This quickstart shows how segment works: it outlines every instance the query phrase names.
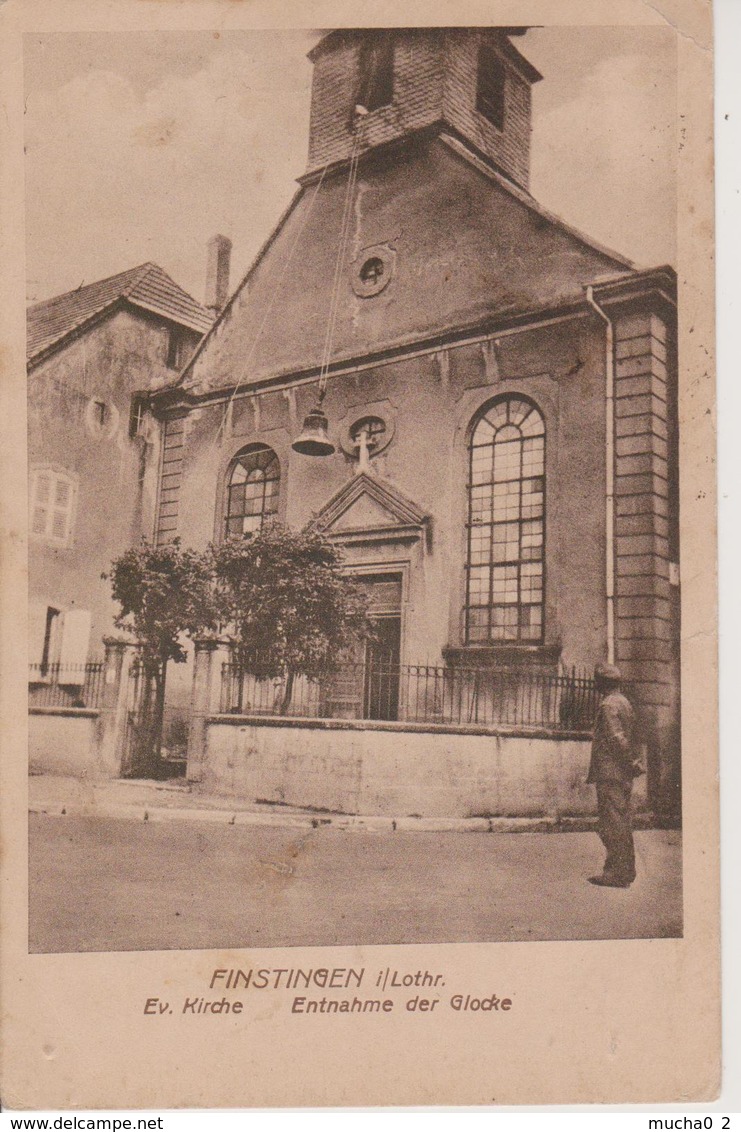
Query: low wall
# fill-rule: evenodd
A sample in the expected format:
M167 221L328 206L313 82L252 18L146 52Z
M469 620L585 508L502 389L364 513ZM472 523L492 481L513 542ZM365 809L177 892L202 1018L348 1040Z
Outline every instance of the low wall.
M97 747L96 736L99 712L88 709L60 708L31 708L29 714L29 770L33 773L43 773L56 775L91 776L97 769Z
M318 721L280 721L218 715L207 720L202 788L208 792L232 795L246 801L265 801L351 814L436 817L582 815L595 813L595 790L585 784L590 752L590 740L578 736L515 733L482 729L476 733L448 728L433 729L404 725ZM636 793L638 806L646 798L642 779Z

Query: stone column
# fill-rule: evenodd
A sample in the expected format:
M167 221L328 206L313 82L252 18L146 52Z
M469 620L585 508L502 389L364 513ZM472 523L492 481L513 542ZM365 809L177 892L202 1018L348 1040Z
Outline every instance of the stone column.
M124 754L129 673L136 646L121 639L105 638L104 681L102 703L98 724L98 767L101 777L112 778L120 776Z
M676 369L669 318L650 308L626 313L615 318L616 365L615 560L617 594L616 661L630 683L644 722L649 750L648 782L651 805L656 813L666 817L677 810L679 765L678 734L678 676L679 622L672 563L676 560L676 454L674 446Z
M220 641L212 639L200 639L195 641L194 667L187 752L187 779L192 782L200 782L203 777L203 770L207 752L207 719L212 711L214 673L218 666L213 662Z

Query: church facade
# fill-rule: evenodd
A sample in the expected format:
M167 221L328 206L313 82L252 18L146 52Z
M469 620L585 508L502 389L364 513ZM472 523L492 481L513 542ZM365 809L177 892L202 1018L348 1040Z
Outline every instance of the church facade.
M385 714L367 702L354 713L353 727L378 718L404 730L406 674L422 665L451 674L473 671L519 673L527 684L609 658L619 664L642 718L648 755L648 792L654 811L676 808L679 788L679 606L675 276L669 266L641 270L543 210L528 192L532 86L542 78L518 47L523 29L428 29L331 32L312 51L314 70L308 165L293 202L177 381L151 395L150 407L163 432L155 538L197 546L253 531L273 518L295 529L313 522L342 546L347 570L364 579L386 668ZM297 452L292 445L321 395L333 452L323 458Z

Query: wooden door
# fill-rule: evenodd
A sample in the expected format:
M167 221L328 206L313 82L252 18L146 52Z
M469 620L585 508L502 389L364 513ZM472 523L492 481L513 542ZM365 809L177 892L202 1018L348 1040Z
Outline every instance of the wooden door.
M400 614L381 614L373 617L375 637L366 646L364 701L364 718L377 720L398 720L400 667L401 622Z

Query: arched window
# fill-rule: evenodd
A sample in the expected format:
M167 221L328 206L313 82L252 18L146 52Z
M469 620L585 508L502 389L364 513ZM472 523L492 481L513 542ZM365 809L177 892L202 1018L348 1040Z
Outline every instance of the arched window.
M539 409L525 399L514 396L495 401L483 410L474 424L469 447L469 495L466 609L466 642L472 644L513 643L537 643L543 640L544 492L545 428Z
M276 454L267 446L253 445L239 453L232 466L228 480L225 523L227 537L245 536L261 529L265 522L276 514L280 482L280 468Z

